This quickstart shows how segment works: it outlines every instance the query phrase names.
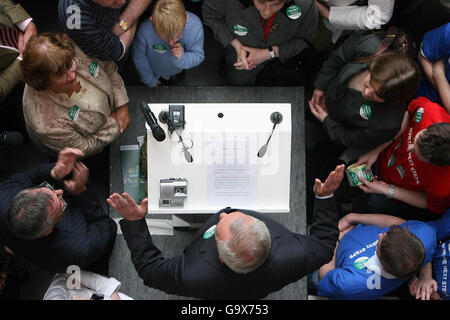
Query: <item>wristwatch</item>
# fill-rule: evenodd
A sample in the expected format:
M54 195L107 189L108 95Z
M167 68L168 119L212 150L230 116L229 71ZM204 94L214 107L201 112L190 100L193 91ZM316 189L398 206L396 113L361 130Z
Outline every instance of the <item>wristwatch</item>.
M276 57L274 49L270 46L268 47L269 53L269 55L271 59L274 59Z
M91 300L104 300L104 296L103 294L99 294L93 293L90 299Z
M389 185L388 193L386 194L386 198L391 199L392 199L392 198L394 194L394 192L395 186L392 184Z
M122 30L127 31L129 27L128 23L122 19L123 20L121 20L118 22L119 26Z

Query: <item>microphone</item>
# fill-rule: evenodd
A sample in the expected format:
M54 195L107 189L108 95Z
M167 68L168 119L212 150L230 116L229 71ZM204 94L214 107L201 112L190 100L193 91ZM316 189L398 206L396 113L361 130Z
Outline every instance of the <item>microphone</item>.
M261 147L257 154L258 157L261 158L264 156L268 148L268 143L269 145L270 140L275 129L276 125L282 122L283 118L282 114L278 112L273 112L270 117L271 122L274 124L271 132L266 143Z
M23 137L21 133L20 132L12 131L7 131L0 133L0 145L2 146L6 146L17 147L22 145L23 143Z
M160 126L158 123L157 119L149 107L146 102L142 101L140 102L140 106L142 113L143 113L147 123L151 130L153 136L156 140L160 142L166 139L166 135L164 131Z

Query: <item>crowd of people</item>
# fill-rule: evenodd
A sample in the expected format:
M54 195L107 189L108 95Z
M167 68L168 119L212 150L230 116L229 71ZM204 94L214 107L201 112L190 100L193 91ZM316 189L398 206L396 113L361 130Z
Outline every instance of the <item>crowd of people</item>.
M447 260L450 255L450 81L450 3L445 0L407 2L368 0L214 0L193 1L202 9L198 14L188 11L182 0L59 0L57 11L63 33L41 32L19 2L0 0L0 104L21 116L27 138L53 161L4 178L0 183L0 289L8 285L9 264L16 255L56 275L43 299L133 299L120 291L120 281L108 277L108 263L117 234L117 225L103 209L92 188L85 160L99 153L130 126L129 99L122 72L128 59L132 60L143 86L151 88L184 84L185 71L199 66L205 61L204 40L205 27L223 48L221 74L227 86L304 86L312 89L306 98L305 117L323 129L327 143L339 151L324 179L316 178L305 186L314 192L312 221L308 235L295 233L267 216L251 210L225 208L212 215L198 231L193 242L178 257L166 258L153 242L145 220L148 199L138 205L127 193L110 195L106 202L123 217L120 226L136 270L146 286L172 294L207 299L259 299L314 272L318 274L317 295L332 299L379 299L406 285L412 298L425 300L450 298L447 288ZM431 6L431 1L447 18L437 26L435 20L422 24L419 32L392 23ZM345 176L345 168L354 163L372 171L373 179L360 178L361 185L352 188ZM1 132L0 142L2 149L17 145L21 133ZM348 201L350 210L335 206L338 200ZM67 271L72 266L79 268L78 277ZM421 212L411 220L409 212Z

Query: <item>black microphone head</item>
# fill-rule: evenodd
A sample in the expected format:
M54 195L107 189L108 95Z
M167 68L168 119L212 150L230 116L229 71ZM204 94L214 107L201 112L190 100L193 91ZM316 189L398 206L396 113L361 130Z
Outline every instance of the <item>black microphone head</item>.
M7 146L17 147L22 145L23 143L23 137L21 133L20 132L12 131L7 131L0 134L0 145Z
M166 135L163 129L158 125L156 128L156 126L151 130L152 132L153 137L158 141L160 142L166 139Z

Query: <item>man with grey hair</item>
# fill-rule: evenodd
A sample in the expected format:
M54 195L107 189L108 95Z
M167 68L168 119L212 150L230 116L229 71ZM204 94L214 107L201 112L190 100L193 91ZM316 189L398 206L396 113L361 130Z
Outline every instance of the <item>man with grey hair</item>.
M208 299L259 299L305 276L331 260L339 233L338 226L338 214L334 203L333 194L340 184L343 177L344 165L339 165L330 174L324 183L316 179L314 187L316 198L314 218L309 235L303 235L292 232L274 220L262 214L252 211L226 208L209 218L197 233L193 242L185 248L183 254L172 258L165 258L160 250L154 245L145 220L147 209L148 199L144 199L139 207L126 192L122 196L116 193L112 194L107 201L111 207L121 214L124 219L120 220L121 229L131 253L131 258L139 275L147 286L158 289L170 294Z
M115 222L107 216L88 184L89 171L85 165L76 159L83 156L83 152L77 149L65 148L60 152L56 163L44 164L23 173L15 174L0 184L0 242L8 247L18 256L48 271L53 272L65 273L68 266L73 265L103 274L107 274L107 261L112 250L117 230Z
M220 261L226 264L232 270L237 273L248 273L258 268L265 260L270 253L271 241L269 230L264 222L254 217L238 211L228 213L222 212L220 215L220 223L216 224L215 237ZM225 225L228 225L229 230L225 230Z

